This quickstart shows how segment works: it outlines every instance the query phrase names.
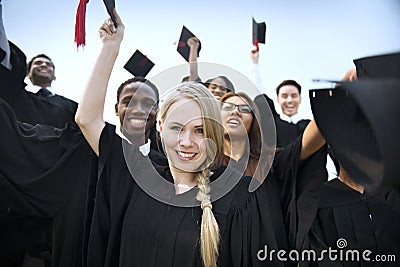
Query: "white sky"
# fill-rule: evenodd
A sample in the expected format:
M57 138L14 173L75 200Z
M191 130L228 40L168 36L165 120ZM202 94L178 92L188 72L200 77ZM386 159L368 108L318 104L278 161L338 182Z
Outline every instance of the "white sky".
M154 0L141 1L127 0L116 0L117 9L126 27L124 40L117 63L111 78L106 110L106 119L111 121L115 118L112 107L115 100L115 92L120 83L132 76L122 67L136 49L142 50L156 65L148 76L149 78L164 70L186 62L177 52L174 43L178 38L183 24L201 39L202 45L199 61L218 63L228 66L246 75L249 74L250 60L252 15L258 22L267 22L267 44L260 47L260 64L265 91L270 93L284 79L295 79L303 86L303 101L299 113L306 118L311 118L307 89L326 87L330 85L311 83L312 78L340 79L353 65L352 60L357 58L384 53L400 51L400 0L394 0L297 0L241 0L168 1ZM86 21L86 48L77 50L74 40L75 15L79 0L3 0L3 18L8 38L18 45L25 53L29 59L39 53L48 54L55 62L57 79L53 85L57 93L78 101L80 97L100 47L98 28L107 15L102 0L90 0L87 6Z

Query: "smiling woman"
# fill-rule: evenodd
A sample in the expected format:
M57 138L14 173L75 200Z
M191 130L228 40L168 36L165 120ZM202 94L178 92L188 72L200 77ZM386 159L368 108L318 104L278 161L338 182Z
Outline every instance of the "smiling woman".
M258 123L260 117L258 109L252 99L245 92L239 92L235 93L231 92L224 95L220 100L222 104L221 107L221 111L225 133L224 163L228 163L232 159L234 159L236 167L246 175L256 177L261 181L266 175L269 168L266 167L258 168L258 174L256 172L262 152L262 142L259 121Z
M171 163L171 169L175 168L179 170L192 172L201 168L206 159L207 152L204 143L203 124L201 116L202 116L200 107L194 100L189 100L181 99L170 106L171 111L164 115L163 120L160 127L161 137L163 139L164 149ZM182 176L178 179L184 180Z

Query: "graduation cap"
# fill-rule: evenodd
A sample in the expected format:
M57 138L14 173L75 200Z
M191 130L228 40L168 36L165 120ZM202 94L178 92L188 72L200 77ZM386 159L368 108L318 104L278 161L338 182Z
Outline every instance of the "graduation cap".
M316 89L309 92L313 114L319 128L338 160L354 180L363 185L376 186L383 182L399 188L400 184L398 180L398 160L400 148L398 114L400 114L400 106L397 101L400 97L400 79L366 79L352 82L344 82L335 89Z
M106 7L107 11L113 22L115 27L117 27L117 25L114 13L113 14L113 10L115 7L115 0L103 0L104 4Z
M187 43L188 39L192 37L196 37L193 33L188 30L184 25L182 28L182 29L178 44L177 50L180 55L188 62L189 62L189 58L190 48ZM198 51L197 52L199 57L199 53L201 49L201 43L199 43Z
M266 22L258 23L252 17L253 25L252 42L254 46L256 46L258 51L258 44L261 43L265 44L266 28Z
M132 74L132 75L137 76L145 77L150 71L154 66L155 64L150 60L143 54L138 50L137 49L134 53L124 66L124 68Z
M369 78L389 78L400 79L400 51L399 53L395 53L379 55L362 58L353 60L356 66L357 74L358 79Z

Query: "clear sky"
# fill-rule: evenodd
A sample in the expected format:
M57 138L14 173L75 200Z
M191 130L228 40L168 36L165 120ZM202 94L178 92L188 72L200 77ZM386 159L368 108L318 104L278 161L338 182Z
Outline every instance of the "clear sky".
M267 44L260 47L260 63L265 92L273 92L274 88L284 79L296 79L303 87L303 101L299 113L306 118L311 118L307 89L325 87L330 85L311 83L312 78L340 79L353 65L352 60L357 58L391 52L400 51L400 0L275 0L236 0L172 1L150 0L145 1L123 0L116 0L116 7L126 27L124 41L110 83L106 119L115 118L111 107L115 99L115 92L120 83L131 77L122 67L136 49L142 50L156 65L149 74L149 78L164 70L186 62L177 52L174 43L178 38L183 24L201 39L202 45L199 61L218 63L228 66L246 75L249 74L250 60L252 16L259 22L265 21L267 25ZM3 0L3 18L8 37L24 51L28 58L40 53L48 54L55 62L57 79L53 86L57 92L78 102L100 47L98 28L107 15L102 0L90 0L87 6L86 21L86 46L77 50L74 40L75 15L79 0Z

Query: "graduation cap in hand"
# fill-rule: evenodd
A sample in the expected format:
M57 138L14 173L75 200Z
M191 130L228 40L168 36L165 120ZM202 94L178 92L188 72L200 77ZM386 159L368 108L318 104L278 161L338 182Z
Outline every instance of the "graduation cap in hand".
M253 45L257 47L257 52L259 48L258 44L261 43L265 44L266 28L266 22L258 23L252 18L253 23L253 27L252 40Z
M115 0L103 0L104 4L106 7L107 11L111 18L113 22L115 27L117 27L117 25L114 13L113 14L113 10L115 7Z
M185 26L183 26L180 37L178 43L177 50L180 55L188 62L189 62L189 58L190 48L187 43L188 39L192 37L196 37L193 33L188 30ZM198 51L197 52L198 56L201 49L201 43L199 43Z
M369 78L395 78L400 79L400 52L398 53L393 53L367 57L354 60L354 64L356 65L357 75L358 79Z
M400 106L397 101L400 97L400 79L367 79L350 82L343 82L337 89L326 90L322 89L310 90L310 101L314 117L320 130L333 151L336 158L355 181L365 186L376 186L385 183L400 188L398 177L398 160L400 148L399 136L400 126L398 122L398 114L400 114Z
M124 66L124 68L132 74L132 75L137 76L145 77L150 71L154 66L155 64L144 55L138 50L137 49L134 53Z

